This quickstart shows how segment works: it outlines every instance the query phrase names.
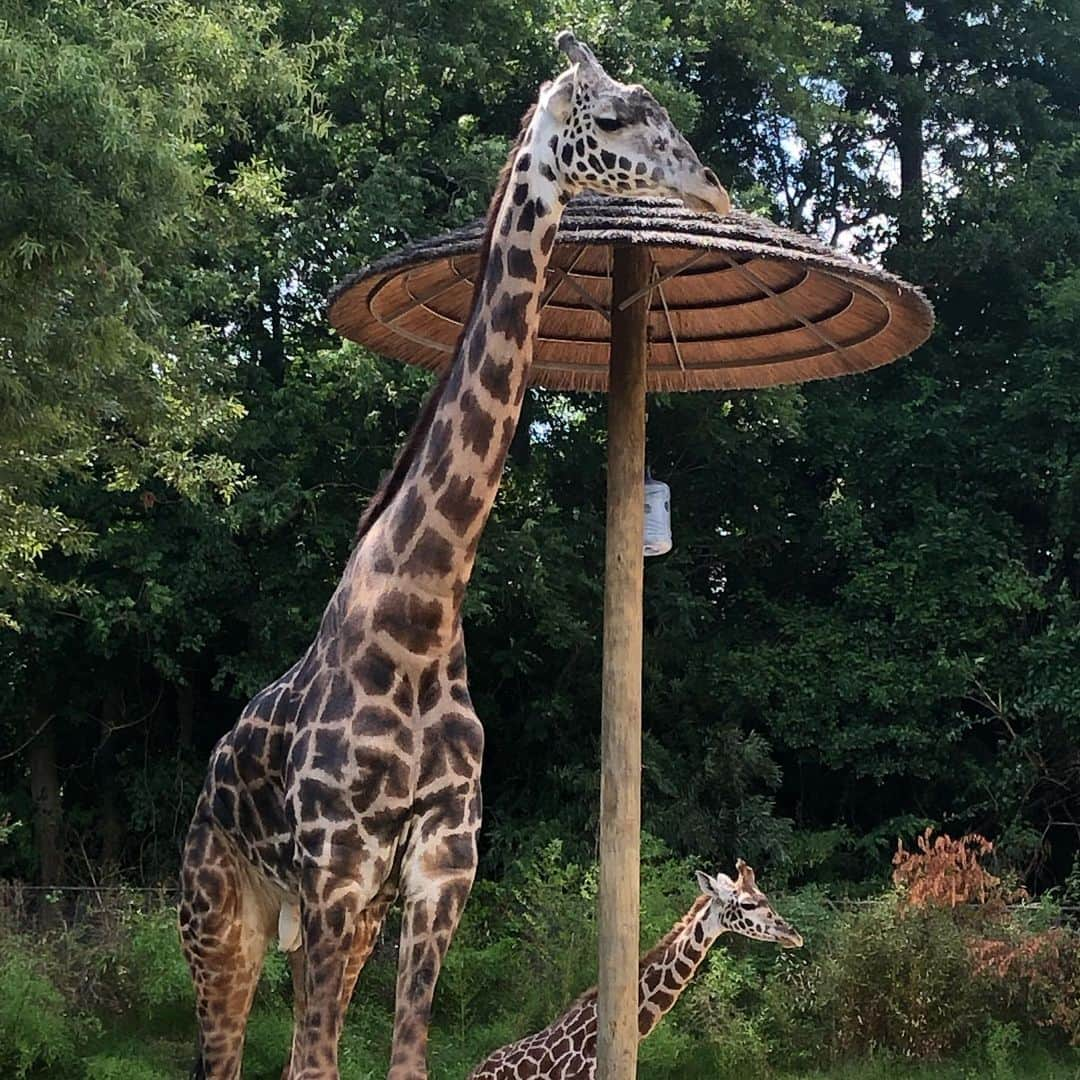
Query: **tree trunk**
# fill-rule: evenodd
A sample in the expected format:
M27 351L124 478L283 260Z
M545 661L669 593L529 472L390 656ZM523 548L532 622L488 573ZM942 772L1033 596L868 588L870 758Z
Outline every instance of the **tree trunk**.
M193 742L193 737L195 706L195 694L193 682L193 673L186 682L175 684L178 745L182 752L191 749Z
M35 842L38 856L40 884L57 885L62 879L63 855L61 840L62 812L60 785L57 768L54 724L51 720L33 741L29 749L29 766Z
M896 82L897 106L897 123L896 140L900 163L900 177L901 191L898 212L899 245L908 250L923 240L924 191L923 184L925 92L919 72L912 59L913 44L906 0L892 0L895 38L891 54L893 72Z
M101 860L103 867L107 869L118 868L122 852L124 828L120 814L115 765L115 742L111 733L123 723L121 700L118 689L112 688L103 702L101 739L95 758L95 773L102 799Z

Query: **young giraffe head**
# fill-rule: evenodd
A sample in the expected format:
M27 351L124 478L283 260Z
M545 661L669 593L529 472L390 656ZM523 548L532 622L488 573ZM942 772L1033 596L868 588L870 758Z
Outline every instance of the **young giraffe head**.
M738 874L735 880L720 872L714 879L701 871L697 872L697 880L704 894L709 898L710 904L705 923L706 933L734 932L753 939L775 942L786 948L797 948L803 945L802 936L773 910L766 896L757 888L753 869L740 859L736 863Z
M556 130L551 142L563 187L570 193L587 190L608 194L673 196L682 199L690 208L724 214L731 210L729 195L711 170L703 166L693 148L673 124L667 112L643 86L622 84L608 76L590 49L576 40L570 30L559 33L556 43L572 62L571 67L542 89L538 106L553 119Z

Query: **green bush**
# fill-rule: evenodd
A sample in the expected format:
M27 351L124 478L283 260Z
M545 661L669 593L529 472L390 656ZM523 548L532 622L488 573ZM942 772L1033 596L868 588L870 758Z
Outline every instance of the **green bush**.
M682 1080L713 1080L717 1075L700 1043L693 1033L676 1024L661 1023L639 1047L639 1065L638 1074L641 1080L669 1080L673 1077L678 1077Z
M276 938L271 943L265 957L258 989L257 1002L275 1003L291 998L292 977L287 956L276 947Z
M10 936L5 940L0 961L0 1075L22 1077L44 1068L52 1078L68 1075L75 1065L79 1043L92 1031L92 1021L74 1011L54 984L41 961L31 954L31 946L18 937Z
M511 901L508 905L504 931L514 945L521 971L531 973L519 983L517 992L526 990L525 1006L530 1025L549 1023L578 994L596 980L596 938L595 908L598 885L598 869L595 864L582 865L564 860L561 841L552 841L526 861L510 881Z
M786 965L769 985L767 996L775 1036L791 1060L809 1062L826 1054L832 1059L885 1052L905 1058L936 1058L963 1048L991 1014L993 995L985 980L975 976L965 935L948 910L901 908L892 895L855 913L841 917L815 957Z
M170 908L149 914L134 912L127 919L128 938L116 959L118 974L128 1000L144 1018L165 1021L181 1015L190 1016L194 1014L194 998L191 977L180 947L175 911Z
M278 1080L291 1044L292 1030L292 1011L281 1003L273 1007L257 1005L250 1016L246 1036L243 1076L251 1080Z
M756 955L738 955L727 947L736 940L729 936L721 936L680 1003L679 1011L670 1021L691 1031L709 1063L709 1075L717 1077L763 1075L767 1072L770 1051L764 1015L760 1009L763 980Z
M1074 970L1069 931L1047 928L1048 914L1029 910L994 921L995 939L967 913L903 907L892 893L854 913L839 913L816 886L774 898L776 908L804 934L805 948L788 951L728 934L720 939L675 1008L640 1047L641 1080L722 1080L820 1076L835 1080L1009 1080L1076 1076L1077 1055L1045 1037L1047 1023L1069 1031L1051 1008L1078 983L1064 977ZM148 914L126 907L96 925L34 941L9 933L0 956L0 1076L82 1080L160 1080L185 1074L194 1052L195 1021L189 975L181 953L171 908ZM432 1080L460 1080L492 1049L545 1026L596 978L596 864L567 858L561 844L548 841L513 865L502 882L478 882L441 973L429 1046ZM376 1080L385 1075L392 1036L398 917L391 914L379 944L360 978L339 1048L342 1080ZM248 1028L244 1075L252 1080L277 1080L288 1048L291 1030L291 982L285 957L271 948ZM645 840L642 869L642 947L649 948L686 909L696 892L688 866L658 844ZM1056 942L1056 951L1032 951L1032 943Z
M984 1034L983 1049L986 1063L984 1075L991 1080L1010 1080L1017 1075L1016 1058L1022 1042L1020 1026L1014 1022L1002 1023L991 1019L986 1026Z
M118 1054L103 1053L93 1055L85 1061L83 1076L86 1080L171 1080L173 1074L166 1068L139 1059L137 1048L129 1048L127 1053Z

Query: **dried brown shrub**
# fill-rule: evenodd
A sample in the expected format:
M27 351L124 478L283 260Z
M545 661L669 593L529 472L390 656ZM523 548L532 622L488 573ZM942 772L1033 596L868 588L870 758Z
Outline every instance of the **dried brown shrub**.
M929 827L917 840L915 851L906 851L901 840L893 859L893 882L902 889L902 903L913 909L937 908L954 910L963 927L973 975L990 980L1010 1010L1018 1010L1038 1026L1059 1028L1075 1044L1080 1045L1080 933L1063 928L1035 931L1023 928L1009 916L1007 904L1028 898L1023 889L1012 889L981 866L981 860L993 852L993 844L980 834L968 834L955 840L944 834L932 840Z
M975 832L955 839L943 834L931 841L932 828L928 827L916 842L917 851L906 851L901 838L892 860L894 884L903 889L904 903L917 908L931 906L953 908L963 904L979 904L984 910L984 914L1003 911L1007 903L1023 895L1022 891L1011 890L981 865L980 860L993 852L993 843Z
M1017 937L1002 939L975 939L968 944L976 974L988 976L996 982L1011 1006L1022 1008L1025 1014L1039 1026L1057 1028L1066 1034L1073 1045L1080 1045L1080 934L1070 929L1055 927L1045 931L1024 933Z

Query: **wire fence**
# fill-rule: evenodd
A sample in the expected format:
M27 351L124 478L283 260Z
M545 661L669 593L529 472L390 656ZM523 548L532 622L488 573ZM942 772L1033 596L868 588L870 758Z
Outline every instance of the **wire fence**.
M24 930L94 926L113 923L132 913L151 913L176 907L178 891L176 884L164 883L148 886L116 885L45 886L0 880L0 918L10 927ZM1062 905L1036 899L1028 902L1007 905L1007 910L1019 913L1048 914L1052 922L1080 926L1080 905ZM867 898L825 897L824 904L838 911L854 911L888 903L888 897Z
M16 881L0 881L0 925L24 931L66 928L99 927L116 923L129 914L136 912L146 914L174 907L179 896L176 885L136 886L49 886L31 885Z

